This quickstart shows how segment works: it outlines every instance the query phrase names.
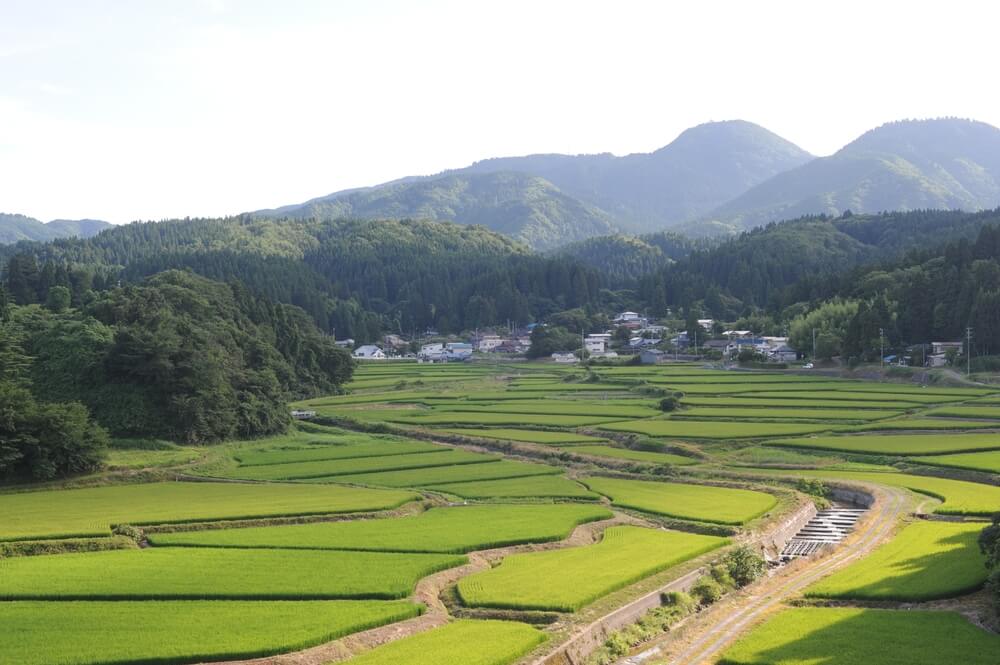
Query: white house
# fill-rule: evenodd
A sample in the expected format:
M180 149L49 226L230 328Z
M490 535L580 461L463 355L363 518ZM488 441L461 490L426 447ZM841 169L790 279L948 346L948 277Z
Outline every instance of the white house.
M477 347L480 352L491 352L506 341L498 335L484 335L478 340Z
M572 353L553 353L551 356L552 360L558 363L574 363L578 362L578 358Z
M463 342L457 342L455 343L448 343L445 348L445 354L449 360L465 360L471 357L473 352L473 348L471 344Z
M704 330L709 331L711 330L715 322L714 319L698 319L697 322Z
M363 345L354 350L353 357L359 359L385 359L386 356L382 349L375 345Z
M592 334L587 336L584 341L584 347L590 354L602 354L606 352L612 335L605 333L600 334Z
M343 348L352 349L355 345L355 340L352 338L347 338L342 340L335 340L335 345L339 347Z
M630 311L625 311L617 315L614 319L614 323L624 323L628 322L639 321L640 317L638 313Z
M960 352L962 351L964 346L963 342L959 341L957 342L931 342L932 350L932 354L945 354L949 349L954 349Z
M435 343L425 344L421 346L420 353L422 355L427 355L440 354L444 352L444 344L439 342L440 343Z

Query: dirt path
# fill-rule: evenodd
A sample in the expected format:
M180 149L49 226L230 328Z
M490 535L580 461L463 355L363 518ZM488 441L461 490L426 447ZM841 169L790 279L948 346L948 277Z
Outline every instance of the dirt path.
M849 543L836 550L830 555L812 562L807 559L789 565L745 595L741 595L710 610L703 616L695 620L696 630L686 635L682 643L671 641L672 633L661 643L633 656L620 660L617 665L635 665L667 662L673 665L696 665L713 663L723 650L748 627L782 602L799 594L804 588L835 570L869 553L878 546L891 531L908 504L909 498L905 491L889 487L879 487L872 516L864 522Z
M427 609L421 616L358 633L302 651L249 660L225 661L229 665L323 665L342 661L375 647L446 624L451 618L440 596L443 591L464 577L489 568L496 562L512 554L583 546L597 542L608 527L629 524L645 526L657 526L640 519L616 512L612 518L584 524L575 528L568 537L560 541L528 544L468 552L469 563L433 574L420 580L417 584L411 600L424 605Z

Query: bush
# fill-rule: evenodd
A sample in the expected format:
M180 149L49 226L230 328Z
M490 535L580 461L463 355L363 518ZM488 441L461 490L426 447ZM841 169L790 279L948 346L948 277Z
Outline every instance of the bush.
M724 591L721 585L709 574L700 578L691 589L691 593L700 601L700 604L706 606L718 601L722 596Z
M679 402L676 397L671 396L663 398L659 402L659 407L661 411L667 412L671 412L676 410L679 406Z
M767 565L765 559L754 549L748 545L740 545L728 554L725 561L725 565L732 579L738 587L743 587L760 578L765 572Z
M823 482L817 479L800 478L796 484L796 489L806 494L826 499L829 494L829 490Z
M719 565L713 565L710 570L710 576L723 587L727 589L731 589L736 587L736 584L727 566Z

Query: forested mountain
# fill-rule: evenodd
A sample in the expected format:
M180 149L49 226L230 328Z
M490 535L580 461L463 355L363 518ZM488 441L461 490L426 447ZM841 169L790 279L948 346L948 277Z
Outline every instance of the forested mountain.
M168 269L188 269L213 280L242 282L255 294L303 308L324 331L363 341L375 340L384 329L407 333L433 327L445 333L509 321L525 323L561 310L597 302L602 279L596 271L571 258L538 256L523 245L480 227L441 222L398 220L375 221L294 219L272 220L244 216L224 219L182 220L121 226L90 239L66 239L48 243L25 243L0 249L0 264L8 256L6 282L17 303L32 302L32 295L54 284L68 285L75 303L85 301L88 290L100 291L120 281L131 284Z
M957 119L891 122L868 132L833 155L817 159L769 179L714 210L705 218L730 224L737 228L748 228L770 222L812 214L838 215L847 210L858 213L928 209L960 209L971 211L991 208L1000 204L1000 129L984 123Z
M257 215L328 219L345 218L369 219L410 218L450 221L468 225L481 225L538 249L545 249L583 238L611 233L617 228L610 216L597 208L567 195L545 179L524 173L497 172L481 174L453 174L431 179L420 179L389 184L378 187L340 193L276 211L258 211Z
M111 226L108 222L97 220L54 220L48 223L44 223L36 219L18 214L12 214L0 213L0 244L9 244L24 240L43 241L66 237L90 237Z
M655 232L697 217L776 174L809 161L811 156L791 143L757 125L742 120L704 124L684 132L670 144L654 152L617 157L610 154L586 155L543 155L490 159L434 176L406 178L370 188L346 190L300 204L258 212L254 215L280 217L424 218L482 225L542 250L620 230L635 232Z
M549 180L566 193L603 209L625 229L635 232L658 231L698 217L775 175L810 161L812 156L788 141L756 124L735 120L708 123L686 130L668 145L653 152L616 157L610 154L570 156L566 155L538 155L484 160L456 173L479 173L501 171L516 171L533 174Z
M671 306L688 307L698 302L709 314L721 318L733 318L750 308L763 308L776 313L795 303L806 302L831 295L827 287L856 267L895 260L910 251L937 248L950 241L975 238L983 226L1000 222L1000 209L976 213L949 211L921 211L864 216L850 215L834 218L819 216L770 225L752 230L710 249L695 251L686 257L641 280L641 295L655 312Z
M678 259L685 257L696 248L711 246L712 241L689 239L670 231L638 236L631 236L618 234L596 237L563 246L557 250L556 254L575 258L603 273L611 284L626 283L657 270Z

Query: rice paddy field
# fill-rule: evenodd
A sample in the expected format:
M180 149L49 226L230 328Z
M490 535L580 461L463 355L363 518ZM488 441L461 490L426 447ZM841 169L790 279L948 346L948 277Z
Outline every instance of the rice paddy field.
M94 475L88 486L0 489L0 662L74 665L194 663L285 653L385 625L376 647L342 661L355 665L524 665L559 643L576 627L684 571L715 561L732 541L706 533L732 533L753 543L756 531L791 510L790 490L772 488L775 477L883 485L911 490L913 507L966 521L912 520L876 551L812 585L805 595L849 606L781 608L729 649L722 662L746 665L814 665L955 662L996 665L997 639L954 613L850 607L850 603L949 600L982 586L985 572L975 540L987 517L1000 509L1000 488L989 474L1000 474L1000 389L870 382L779 371L727 371L695 364L593 367L487 363L459 364L373 363L361 365L346 393L292 404L319 414L278 437L204 447L160 443L114 449L108 465L126 472ZM394 624L426 612L454 612L470 616L507 616L506 611L559 613L553 625L465 617L409 636ZM441 593L444 610L414 592L419 580L442 571L458 576ZM451 571L494 547L492 567L480 572ZM110 537L116 524L141 527L141 548L124 536ZM626 516L672 525L670 529L620 525ZM677 390L680 408L665 414L658 401Z
M357 550L362 551L463 553L468 551L531 542L548 542L565 538L578 524L610 518L613 513L600 505L561 504L475 505L432 509L419 515L407 517L280 526L152 534L150 541L155 546Z
M779 612L730 648L719 661L719 665L856 665L939 665L943 663L961 663L965 665L995 665L1000 648L1000 637L975 626L958 613L936 611L900 611L858 608L794 608Z
M421 607L404 601L156 601L70 602L16 601L0 603L0 662L21 665L87 665L111 663L190 663L260 657L288 652L320 644L356 632L418 616Z
M471 606L515 609L573 611L617 589L722 546L728 542L724 538L679 532L654 530L637 527L614 527L605 531L603 540L598 544L582 547L509 556L496 568L464 578L458 585L458 592L463 602Z
M459 620L439 628L378 647L362 655L347 661L350 665L472 665L505 665L512 663L547 639L545 633L526 624L506 621L486 620L475 621Z
M706 522L737 525L742 524L763 514L776 505L775 497L766 493L743 489L667 482L627 480L613 478L591 477L584 481L590 489L608 497L613 505L670 517Z
M837 572L807 589L805 593L806 597L869 600L925 601L959 596L981 588L987 576L984 557L978 549L977 538L982 529L982 524L927 521L920 521L907 525L891 540L869 556Z
M392 509L418 497L412 492L397 490L347 488L338 486L314 487L276 483L257 485L229 483L164 482L49 491L42 494L34 492L0 493L0 540L18 540L91 536L109 536L111 526L118 524L142 525L243 519L292 515L346 513Z

